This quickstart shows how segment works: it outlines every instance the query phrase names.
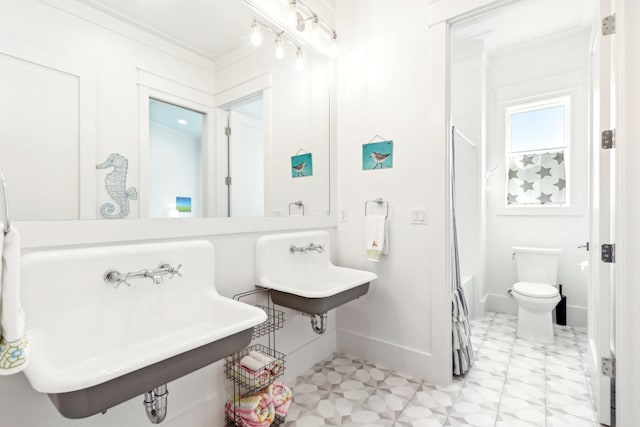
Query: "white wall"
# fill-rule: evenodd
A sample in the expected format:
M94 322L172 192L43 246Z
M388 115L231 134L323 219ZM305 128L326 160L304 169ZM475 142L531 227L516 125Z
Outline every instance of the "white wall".
M330 153L329 149L330 133L330 84L331 72L329 60L303 48L305 65L303 72L295 69L295 47L284 42L285 56L282 60L275 59L273 41L269 35L265 35L263 45L257 48L252 46L221 59L217 62L215 75L218 100L234 101L229 94L248 82L262 80L267 81L265 104L266 109L265 170L270 172L265 183L265 205L269 210L266 215L288 215L289 202L303 200L305 207L305 215L325 215L329 214L330 190ZM313 156L313 176L292 179L291 156L296 155L301 148ZM244 97L250 94L240 93Z
M181 212L179 217L201 217L203 212L202 159L203 149L202 138L170 128L159 123L150 122L150 148L149 146L151 187L149 218L169 218L169 211L176 209L176 197L191 197L192 213Z
M433 233L447 226L438 219L447 206L432 204L433 197L438 197L445 190L431 185L432 172L438 169L433 160L432 143L428 140L429 96L429 58L426 2L418 0L389 1L383 0L355 0L339 2L337 6L337 24L341 31L341 52L338 65L338 217L344 211L348 221L338 223L337 245L339 264L374 271L380 277L372 283L368 294L338 310L338 348L356 355L426 379L447 378L443 362L432 354L440 349L433 347L431 299L433 287L448 287L446 283L433 281L434 266L438 267L437 254L442 254L442 246L434 247ZM390 203L390 254L377 263L367 261L364 246L364 202L381 196ZM377 134L394 141L394 160L392 169L362 171L362 145ZM429 207L429 226L410 225L410 208Z
M512 252L512 246L552 247L562 249L558 275L558 282L563 284L563 293L567 295L569 325L586 326L587 289L586 276L579 271L578 264L587 258L586 250L576 248L588 240L588 215L587 204L588 182L588 52L589 32L578 31L555 35L543 40L499 51L489 56L488 65L488 112L487 167L491 168L498 165L498 170L487 181L487 229L486 308L490 310L517 313L517 303L506 294L516 280ZM572 211L556 215L507 213L504 208L505 186L504 110L506 105L546 94L568 93L572 96L571 113L571 181Z
M117 152L129 159L127 186L140 189L139 162L139 78L141 69L172 81L176 84L196 88L203 93L213 93L213 63L157 40L150 41L141 36L136 42L122 34L138 34L130 27L125 30L114 20L73 2L67 1L52 6L43 1L31 0L2 0L3 24L0 29L1 39L0 54L30 64L51 75L69 74L76 77L77 83L66 92L59 86L57 96L66 101L73 100L78 119L68 123L67 132L76 135L86 127L90 127L88 136L81 132L81 148L93 147L92 156L80 160L80 179L94 182L95 188L81 189L80 199L94 200L93 217L100 218L99 207L106 202L112 202L105 189L104 178L109 170L95 170L95 164L103 162L110 153ZM12 149L19 153L19 146L29 144L33 151L38 151L40 146L67 146L45 138L36 139L25 130L25 135L14 139ZM24 162L23 175L11 178L15 181L32 181L35 175L46 181L35 163ZM139 218L139 201L131 200L129 219ZM28 205L16 196L33 197L31 192L15 193L13 206ZM47 187L48 193L64 197L65 188ZM79 158L78 151L70 149L67 153L57 153L59 157ZM73 13L90 16L100 25L75 17ZM61 164L60 169L69 169L71 165ZM72 13L58 9L59 5L65 7ZM14 114L20 110L11 109L7 113ZM113 32L102 27L112 25ZM70 108L60 103L59 108Z

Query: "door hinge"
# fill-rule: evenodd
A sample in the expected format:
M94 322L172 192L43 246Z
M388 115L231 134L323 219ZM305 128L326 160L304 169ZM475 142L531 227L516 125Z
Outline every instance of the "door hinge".
M226 136L230 136L231 134L231 129L230 127L226 127L225 130L225 134Z
M602 262L609 263L615 263L615 244L603 244L601 247L601 258Z
M602 149L611 149L615 147L615 129L611 129L613 130L606 130L602 131L601 144Z
M616 16L615 14L604 17L602 20L602 34L605 36L613 34L615 34L616 30Z
M232 182L232 178L229 176L227 177L225 177L225 185L230 186L231 186Z
M611 378L615 378L616 374L616 362L615 358L609 357L602 357L601 362L601 373L607 377Z

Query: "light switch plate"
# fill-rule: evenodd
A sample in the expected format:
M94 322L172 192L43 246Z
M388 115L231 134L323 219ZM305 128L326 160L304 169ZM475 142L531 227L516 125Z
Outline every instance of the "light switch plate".
M423 207L418 207L420 208L413 208L411 211L411 222L412 224L421 225L427 225L428 221L427 213L427 209Z

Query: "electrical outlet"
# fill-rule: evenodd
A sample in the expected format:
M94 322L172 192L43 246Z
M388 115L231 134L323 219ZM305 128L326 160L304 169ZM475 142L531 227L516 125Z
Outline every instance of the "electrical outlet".
M340 216L340 222L348 222L348 213L347 209L342 209L341 208L339 218Z

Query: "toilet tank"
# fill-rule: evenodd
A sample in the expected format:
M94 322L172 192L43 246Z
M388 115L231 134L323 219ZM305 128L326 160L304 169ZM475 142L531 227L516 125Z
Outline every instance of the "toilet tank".
M557 277L559 257L561 253L561 249L545 248L521 247L512 247L516 268L517 282L531 282L548 284L555 286L557 283Z

